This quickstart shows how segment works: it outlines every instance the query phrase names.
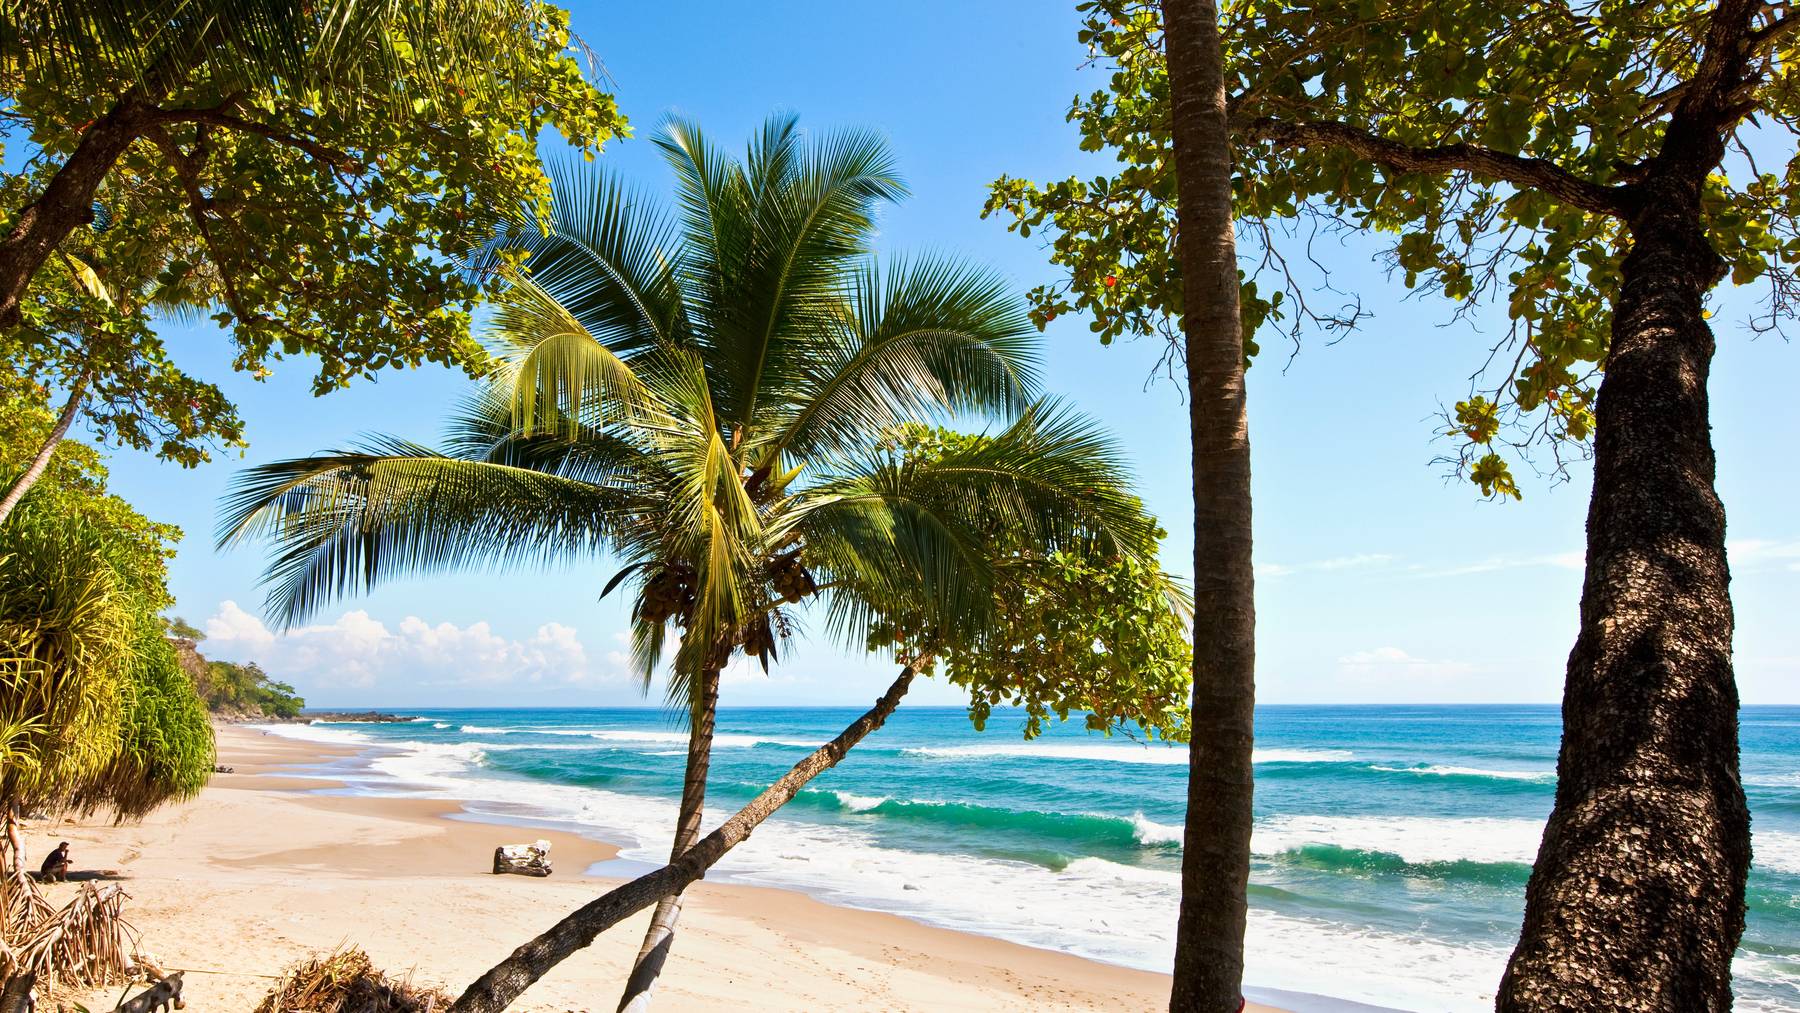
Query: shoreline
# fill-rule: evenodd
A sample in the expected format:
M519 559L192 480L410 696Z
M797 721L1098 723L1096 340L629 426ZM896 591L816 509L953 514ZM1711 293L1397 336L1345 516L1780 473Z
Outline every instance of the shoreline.
M73 841L78 869L116 869L132 897L127 910L145 949L171 969L188 967L187 996L199 1009L250 1010L288 964L346 941L365 947L380 968L456 991L513 948L620 878L589 873L617 858L617 846L528 819L471 814L457 799L357 795L347 779L368 749L289 737L244 724L218 726L219 762L235 772L217 774L199 798L121 828L93 819L30 828L27 847L35 854L50 836ZM893 914L829 904L789 889L703 881L688 889L681 935L657 992L661 1009L708 1009L754 997L758 1009L1165 1009L1169 976L927 924ZM524 1013L583 1013L610 1004L642 936L647 911L613 930L534 985L513 1008ZM547 879L491 875L487 864L494 846L539 837L550 840L557 874ZM1281 994L1277 1000L1292 1010L1356 1008L1336 1001ZM91 1003L116 991L80 996Z

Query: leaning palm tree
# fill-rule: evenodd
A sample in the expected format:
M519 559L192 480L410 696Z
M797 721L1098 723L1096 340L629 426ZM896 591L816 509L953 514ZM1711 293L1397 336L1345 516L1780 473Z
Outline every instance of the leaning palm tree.
M1154 553L1154 525L1125 490L1116 454L1086 420L1035 398L1034 333L1018 301L995 275L942 257L879 265L870 253L876 206L904 194L884 143L863 131L805 139L790 116L768 121L741 161L727 158L690 123L672 120L657 141L677 177L678 214L667 220L594 169L554 171L553 230L504 233L483 263L514 278L492 321L498 370L458 416L442 451L389 439L356 450L266 465L246 473L225 505L221 542L266 535L273 541L270 609L280 620L296 621L327 599L396 575L484 564L608 554L621 565L609 585L631 587L634 656L645 683L666 670L669 698L688 716L689 751L671 861L698 839L721 672L740 653L770 665L791 636L800 605L820 610L827 630L858 647L899 602L938 637L970 636L986 623L999 556L985 533L999 523L1041 552L1104 541L1112 552ZM958 416L1007 423L1000 432L924 461L901 452L892 437L900 426ZM680 893L660 901L620 1007L643 1006L672 942Z

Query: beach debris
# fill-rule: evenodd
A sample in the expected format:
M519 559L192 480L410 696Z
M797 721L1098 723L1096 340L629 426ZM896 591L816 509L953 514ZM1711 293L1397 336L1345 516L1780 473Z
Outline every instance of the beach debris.
M214 773L222 773L227 774L234 773L234 768L223 765L216 765L212 768Z
M114 1013L166 1013L171 1009L185 1009L186 1003L182 998L183 972L178 971L163 978L142 993L118 1005Z
M539 840L531 844L501 845L495 849L492 874L517 874L538 877L550 876L552 870L551 861L548 853L552 844L546 840Z
M114 984L130 980L131 948L127 940L127 927L121 912L127 894L118 885L85 883L73 899L59 911L43 899L31 877L14 874L3 891L6 913L0 916L0 980L27 974L34 975L40 991Z
M408 980L394 980L375 968L367 953L352 945L325 956L306 959L285 973L276 987L258 1005L254 1013L441 1013L451 1006L453 998L440 990L414 985Z

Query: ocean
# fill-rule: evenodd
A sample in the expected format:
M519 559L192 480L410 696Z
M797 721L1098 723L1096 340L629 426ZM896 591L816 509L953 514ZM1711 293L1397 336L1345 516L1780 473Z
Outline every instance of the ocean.
M1311 993L1414 1011L1487 1010L1520 922L1525 884L1553 794L1560 717L1553 706L1271 706L1258 709L1257 792L1245 982L1254 987ZM722 862L708 879L789 888L832 902L1142 968L1165 971L1171 964L1185 789L1185 750L1084 733L1077 721L1023 742L1023 716L999 712L979 734L959 708L905 708ZM336 772L351 792L460 798L476 818L576 829L624 847L614 873L645 871L665 859L682 775L685 735L668 712L654 709L424 709L409 723L275 726L283 734L369 746L367 758ZM1739 1011L1800 1010L1800 707L1744 709L1741 752L1755 835L1747 930L1734 967ZM707 806L712 826L859 714L858 709L726 708L720 712Z

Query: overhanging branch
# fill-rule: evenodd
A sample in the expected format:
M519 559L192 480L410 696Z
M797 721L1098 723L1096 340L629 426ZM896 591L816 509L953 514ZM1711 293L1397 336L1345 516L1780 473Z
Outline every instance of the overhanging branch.
M156 119L163 123L191 122L251 134L300 151L312 158L333 168L353 172L361 170L357 160L344 151L314 141L309 138L235 115L222 108L174 109L160 111Z
M1575 175L1549 161L1508 154L1480 146L1461 143L1431 147L1416 147L1388 139L1343 123L1324 121L1292 122L1266 117L1234 125L1234 132L1246 139L1269 142L1281 147L1333 147L1348 150L1387 169L1403 172L1438 173L1462 171L1480 177L1550 194L1569 205L1599 214L1626 218L1631 203L1627 189L1594 183Z

